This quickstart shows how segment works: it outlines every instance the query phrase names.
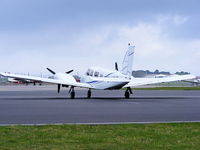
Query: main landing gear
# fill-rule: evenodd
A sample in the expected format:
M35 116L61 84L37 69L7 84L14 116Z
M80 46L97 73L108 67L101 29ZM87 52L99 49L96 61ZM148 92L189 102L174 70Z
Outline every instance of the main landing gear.
M70 95L70 98L73 99L75 98L75 92L74 87L71 87L69 91ZM87 98L90 99L91 97L91 89L89 89L87 93Z
M126 90L124 95L126 99L129 99L130 98L130 94L134 94L133 93L130 87L129 86Z
M130 94L134 94L133 93L130 87L129 86L126 90L124 95L126 99L129 99L130 98ZM75 98L75 94L74 87L71 87L69 91L70 95L70 98L73 99ZM87 93L87 98L90 99L91 97L91 93L92 95L91 90L90 88Z
M69 91L70 95L70 98L73 99L75 98L75 94L74 87L71 87ZM91 97L91 89L89 89L87 93L87 98L90 99Z

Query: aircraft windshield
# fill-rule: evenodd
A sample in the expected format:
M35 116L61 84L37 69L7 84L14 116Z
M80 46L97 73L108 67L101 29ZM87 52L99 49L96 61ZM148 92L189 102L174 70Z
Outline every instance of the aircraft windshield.
M91 70L90 69L90 74L88 75L93 76L93 72L95 71Z
M95 72L94 75L96 77L98 77L99 73L100 72Z
M87 76L102 77L103 77L103 73L102 73L98 71L96 71L92 69L88 69L86 73Z
M88 69L86 73L86 75L88 75L89 77L90 70Z

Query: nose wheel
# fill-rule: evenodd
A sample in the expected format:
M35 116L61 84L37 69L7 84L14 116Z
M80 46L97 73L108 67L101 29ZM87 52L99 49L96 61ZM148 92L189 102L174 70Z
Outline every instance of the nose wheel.
M87 98L90 99L91 97L91 89L89 89L87 93Z

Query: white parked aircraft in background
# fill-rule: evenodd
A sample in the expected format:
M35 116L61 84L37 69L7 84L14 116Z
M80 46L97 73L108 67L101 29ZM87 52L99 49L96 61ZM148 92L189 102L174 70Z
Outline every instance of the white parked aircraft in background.
M74 88L77 87L88 88L87 98L91 98L91 90L94 89L106 90L117 89L126 88L124 96L127 98L133 93L131 89L131 87L133 87L143 85L159 83L166 82L178 81L182 80L186 80L195 78L195 76L191 75L183 75L171 77L157 78L135 78L131 75L132 73L132 65L134 53L134 48L136 47L129 44L122 64L122 68L119 72L117 63L115 63L115 70L107 70L102 68L94 67L89 68L84 76L80 77L80 81L76 81L76 80L70 73L74 70L71 70L65 73L57 73L48 68L46 69L49 71L54 75L50 78L46 78L31 76L22 75L7 73L0 73L2 75L6 77L18 79L33 80L33 81L50 83L59 85L58 86L58 94L60 91L60 87L70 87L70 88L69 92L72 99L75 98L75 92Z
M37 81L31 80L22 79L18 78L8 78L8 82L18 84L26 84L24 85L33 84L35 86L37 82L39 85L42 85L42 83Z
M190 80L184 80L185 82L189 82L195 84L196 86L200 85L200 78L198 77L195 78Z

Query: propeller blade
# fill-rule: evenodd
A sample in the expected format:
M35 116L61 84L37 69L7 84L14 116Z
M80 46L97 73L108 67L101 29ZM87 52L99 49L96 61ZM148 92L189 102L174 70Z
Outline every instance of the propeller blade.
M116 61L115 63L115 70L119 71L118 70L118 65Z
M46 68L48 71L55 75L56 73L50 69L48 68Z
M75 70L71 70L69 71L65 72L68 74L74 71Z
M61 85L59 84L58 84L58 93L60 93L60 89Z

